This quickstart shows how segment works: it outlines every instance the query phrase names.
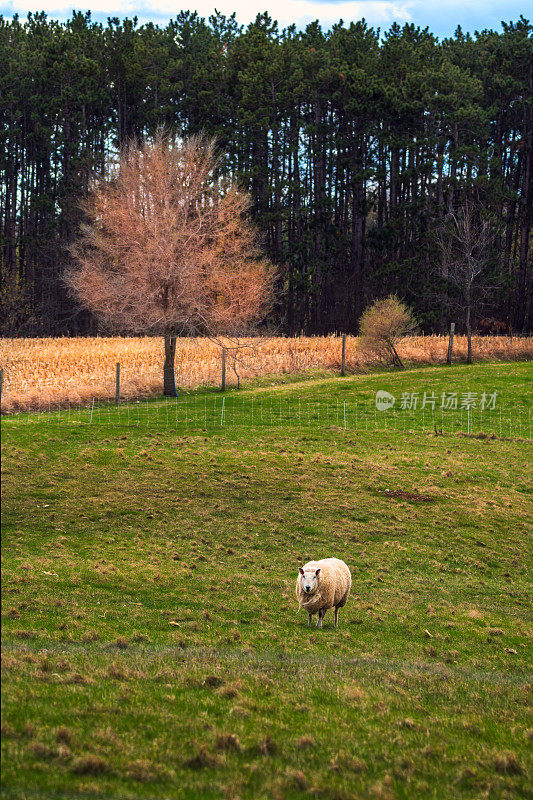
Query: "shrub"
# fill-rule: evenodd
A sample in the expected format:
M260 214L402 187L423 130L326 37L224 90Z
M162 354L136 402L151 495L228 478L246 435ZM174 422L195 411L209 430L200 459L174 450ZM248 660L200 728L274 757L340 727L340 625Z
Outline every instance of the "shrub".
M403 364L398 354L396 347L400 339L415 332L417 324L410 309L394 295L390 295L389 297L376 301L366 309L360 320L360 346L366 353L377 356L380 360L398 367L403 368Z

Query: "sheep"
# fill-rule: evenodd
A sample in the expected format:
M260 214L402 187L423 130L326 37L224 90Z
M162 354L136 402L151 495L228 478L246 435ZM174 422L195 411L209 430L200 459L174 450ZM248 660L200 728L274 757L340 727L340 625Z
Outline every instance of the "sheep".
M312 625L312 616L318 612L317 628L322 628L322 621L328 608L335 608L334 626L338 626L338 610L345 605L349 595L352 581L350 570L343 560L335 558L328 558L317 561L311 561L299 568L299 572L296 584L296 596L299 602L299 609L304 608L308 613L309 617L308 626Z

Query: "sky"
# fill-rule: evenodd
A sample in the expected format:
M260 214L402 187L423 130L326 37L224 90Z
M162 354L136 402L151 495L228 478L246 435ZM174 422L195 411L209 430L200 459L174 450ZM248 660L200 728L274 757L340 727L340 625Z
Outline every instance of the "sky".
M364 17L370 26L387 30L394 21L403 24L408 22L424 28L429 27L430 31L441 38L452 35L459 23L465 33L488 28L501 30L501 21L517 21L521 14L531 21L533 17L533 0L433 0L53 0L0 0L0 14L9 19L17 12L22 19L30 12L45 11L51 19L65 20L71 16L72 10L91 11L93 20L105 22L108 16L129 17L138 16L140 23L151 21L163 25L182 10L196 11L206 19L216 9L226 15L236 12L238 23L245 25L254 19L257 13L267 11L273 19L277 20L281 28L294 23L300 30L317 18L325 30L341 19L346 23Z

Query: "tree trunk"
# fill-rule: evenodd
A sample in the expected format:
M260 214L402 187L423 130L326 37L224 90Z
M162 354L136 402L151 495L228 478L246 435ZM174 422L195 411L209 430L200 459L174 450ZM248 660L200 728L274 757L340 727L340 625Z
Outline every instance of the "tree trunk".
M403 363L393 343L390 344L393 354L393 366L395 366L401 369L405 368L404 367Z
M351 250L350 257L353 286L353 297L352 310L353 318L349 320L351 325L357 324L362 312L363 300L362 296L363 278L363 260L365 229L365 187L363 175L363 149L360 145L352 156L352 167L353 171L352 186L351 231Z
M177 397L175 383L174 366L176 346L176 336L165 335L164 339L165 345L164 379L164 396Z
M471 306L470 301L468 301L466 313L466 319L467 341L468 342L467 349L467 364L472 364L472 341L471 318Z
M519 305L517 317L521 330L525 332L530 321L528 311L531 301L528 297L527 277L530 260L528 256L532 216L531 206L533 198L532 178L533 166L533 160L531 152L533 145L533 113L529 108L525 115L525 122L524 127L525 133L524 140L527 144L525 150L523 186L521 203L518 289L518 295ZM533 80L533 74L530 80L530 86Z

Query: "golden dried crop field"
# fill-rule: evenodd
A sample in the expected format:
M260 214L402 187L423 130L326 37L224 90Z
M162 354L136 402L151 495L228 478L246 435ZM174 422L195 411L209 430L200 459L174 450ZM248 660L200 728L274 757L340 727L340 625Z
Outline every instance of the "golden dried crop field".
M121 395L124 399L160 394L162 390L163 341L161 337L97 337L93 338L70 338L0 339L0 365L4 371L1 409L4 413L53 407L68 400L75 405L89 402L92 398L103 399L115 396L115 363L121 364ZM273 338L241 340L236 365L240 378L312 371L333 371L341 369L341 337L331 335L323 337ZM221 354L219 345L210 339L179 338L176 350L176 385L185 390L220 384ZM474 337L474 360L516 360L533 358L533 337L514 338L496 337ZM444 363L449 339L445 336L417 336L403 339L398 350L404 361L411 365ZM359 349L357 337L347 337L346 364L348 372L364 372L373 366L372 360ZM454 341L454 361L466 360L466 337L457 336ZM230 349L227 362L227 382L229 386L237 384L237 377L232 368L234 350Z

